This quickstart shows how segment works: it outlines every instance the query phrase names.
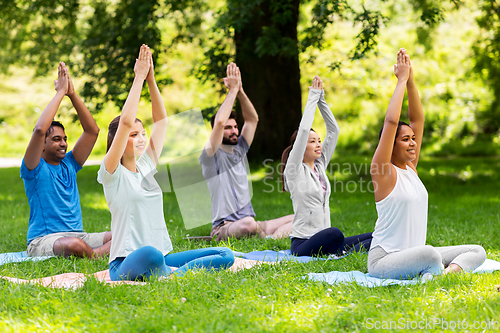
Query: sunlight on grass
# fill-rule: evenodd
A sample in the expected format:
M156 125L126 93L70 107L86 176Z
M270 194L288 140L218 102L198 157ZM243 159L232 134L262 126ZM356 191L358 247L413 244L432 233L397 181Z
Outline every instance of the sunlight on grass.
M96 193L88 192L86 193L80 194L80 199L82 206L97 209L103 209L107 210L108 206L104 196L100 193Z
M13 201L14 199L14 197L10 194L4 194L0 193L0 200L5 201Z
M304 331L352 332L367 331L367 319L382 321L465 320L470 323L500 318L499 292L494 288L499 282L500 272L489 274L468 274L438 277L424 284L370 288L352 284L329 285L304 279L305 274L335 271L366 271L367 254L351 254L343 259L302 263L284 262L256 267L235 273L224 271L211 273L204 271L188 274L184 278L164 281L152 281L143 286L109 286L90 278L80 290L66 290L14 284L1 280L0 332L31 332L35 331L80 332L178 331L189 332L232 331L256 332L269 331L287 332ZM429 158L422 161L419 170L429 194L429 220L427 240L430 245L441 246L478 242L486 248L488 258L500 261L499 177L495 170L498 158L452 159ZM290 248L290 239L259 239L255 238L231 239L224 242L200 242L185 240L186 235L209 235L210 225L190 230L185 229L175 193L164 193L164 214L175 252L211 246L226 246L236 251L247 252L258 250L285 250ZM1 252L25 251L29 210L18 168L9 168L0 174L0 180L9 189L0 199L4 204L0 210ZM372 193L364 193L358 187L352 194L344 189L332 194L330 204L332 226L339 227L347 236L372 231L377 217ZM107 258L97 260L52 258L42 262L10 263L0 267L0 275L29 279L71 272L90 274L109 268ZM109 230L110 216L101 186L95 179L99 166L83 167L78 176L85 229L93 231ZM255 194L252 201L257 217L264 220L290 214L292 210L289 194L274 190L266 193L266 167L255 167L253 185ZM359 170L367 161L365 157L336 157L333 175L345 176L344 182L366 180L365 170ZM465 171L472 172L466 182L457 177ZM274 170L272 180L277 181L278 175ZM347 172L345 165L351 165L351 172Z

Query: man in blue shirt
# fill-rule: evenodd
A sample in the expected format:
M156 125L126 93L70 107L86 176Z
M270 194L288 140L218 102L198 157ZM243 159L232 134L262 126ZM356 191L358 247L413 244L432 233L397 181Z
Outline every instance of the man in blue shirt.
M91 114L75 91L65 64L60 61L58 71L58 78L55 82L56 94L39 118L35 126L32 136L25 153L21 167L21 176L23 180L30 207L30 217L27 238L29 256L54 255L58 256L99 257L109 254L111 243L111 232L93 233L85 233L83 227L80 203L76 177L76 173L80 170L90 154L98 136L99 129ZM53 120L64 96L68 96L71 100L83 128L83 132L71 152L66 153L68 145L63 125Z

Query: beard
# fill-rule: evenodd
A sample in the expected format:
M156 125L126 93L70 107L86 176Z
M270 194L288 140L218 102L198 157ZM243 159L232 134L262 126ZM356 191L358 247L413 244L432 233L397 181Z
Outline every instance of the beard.
M232 136L228 138L224 137L223 136L222 144L229 145L237 145L238 143L238 137L236 135L232 135Z

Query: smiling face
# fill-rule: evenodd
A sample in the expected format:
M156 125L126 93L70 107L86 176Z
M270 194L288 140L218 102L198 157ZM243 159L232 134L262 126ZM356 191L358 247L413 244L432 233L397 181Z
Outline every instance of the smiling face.
M54 125L51 132L46 136L43 150L42 157L46 162L50 164L57 165L64 159L67 149L67 137L64 130L60 127Z
M416 151L417 145L415 139L415 135L413 131L409 126L404 125L401 126L395 141L392 157L394 161L394 159L405 163L409 161L413 161L416 157Z
M222 143L228 145L234 145L238 144L238 137L239 133L238 126L235 119L230 118L226 123L225 128L224 126L223 141Z
M306 149L304 155L303 161L307 164L309 162L313 162L320 157L321 157L322 147L321 140L319 136L316 132L312 131L309 132L309 137L307 143Z
M124 154L136 156L141 156L144 152L146 148L147 144L147 135L142 123L138 121L135 121L129 134L126 148Z

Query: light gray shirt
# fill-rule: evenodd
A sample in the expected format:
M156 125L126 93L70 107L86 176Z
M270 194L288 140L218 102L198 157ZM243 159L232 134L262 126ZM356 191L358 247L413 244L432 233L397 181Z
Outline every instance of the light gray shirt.
M208 156L204 149L199 159L203 175L206 180L209 191L211 195L212 211L212 227L215 227L224 221L236 221L248 216L254 217L255 215L251 202L251 186L247 177L249 170L246 155L249 149L248 144L242 135L238 139L238 144L233 147L233 152L229 153L219 148L213 156Z
M103 184L104 192L111 214L111 230L113 238L110 251L109 263L118 257L126 257L135 250L146 245L152 246L160 251L166 256L173 248L165 223L163 209L163 192L153 176L157 171L149 155L145 152L136 163L137 173L130 171L120 163L113 174L107 172L103 161L98 172L98 182Z
M331 227L329 201L331 186L325 170L332 156L336 146L340 129L334 117L325 100L323 90L310 89L309 95L298 130L297 137L289 156L284 172L285 189L290 192L295 214L292 226L291 238L297 238L308 239L319 231ZM322 146L321 157L315 161L315 168L320 178L326 185L326 194L324 191L320 180L309 166L303 162L303 159L315 113L317 105L326 123L327 134Z

